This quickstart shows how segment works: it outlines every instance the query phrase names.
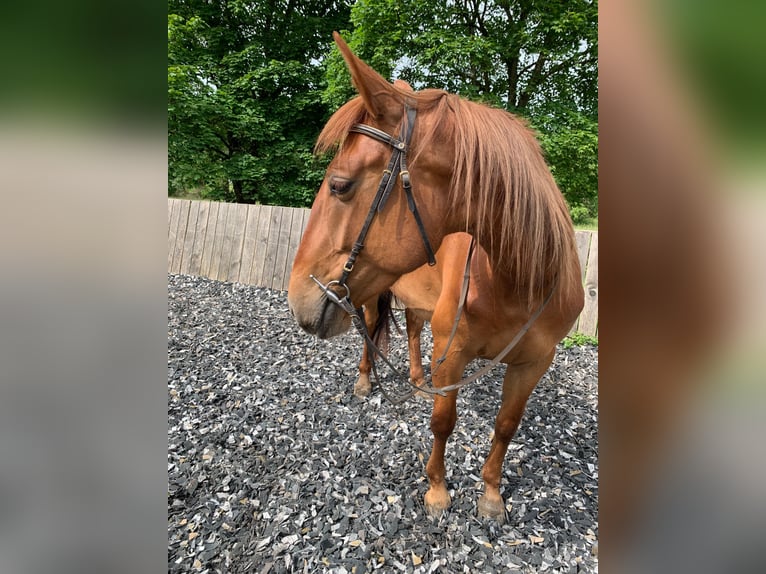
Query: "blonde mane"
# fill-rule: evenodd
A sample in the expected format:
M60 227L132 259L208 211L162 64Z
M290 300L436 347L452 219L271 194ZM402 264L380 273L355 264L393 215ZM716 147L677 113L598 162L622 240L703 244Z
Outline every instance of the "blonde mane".
M463 207L467 224L473 220L473 233L485 248L500 271L507 272L518 290L531 303L544 297L554 280L569 281L578 270L573 228L566 203L551 174L534 133L522 120L504 111L478 104L450 95L451 118L454 123L455 168L450 191L451 204Z

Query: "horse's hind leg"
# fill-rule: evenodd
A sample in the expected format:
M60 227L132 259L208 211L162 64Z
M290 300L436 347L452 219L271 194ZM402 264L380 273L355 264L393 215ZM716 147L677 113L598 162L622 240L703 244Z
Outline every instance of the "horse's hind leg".
M408 346L410 361L410 378L413 384L419 386L424 383L424 372L422 363L421 344L421 335L424 325L424 321L409 309L405 309L406 326L408 341Z
M485 485L485 491L478 503L478 512L480 516L492 518L502 523L505 518L505 506L499 490L502 474L503 460L509 444L516 431L524 411L528 398L539 380L545 372L553 359L553 352L542 360L517 366L509 365L504 376L502 403L496 418L495 430L490 451L484 465L482 474Z
M371 366L370 351L366 341L363 342L363 351L359 366L359 376L357 381L354 386L354 395L360 398L365 398L370 394L371 390L370 376ZM377 300L374 299L364 306L364 317L368 332L372 333L378 318L378 313Z

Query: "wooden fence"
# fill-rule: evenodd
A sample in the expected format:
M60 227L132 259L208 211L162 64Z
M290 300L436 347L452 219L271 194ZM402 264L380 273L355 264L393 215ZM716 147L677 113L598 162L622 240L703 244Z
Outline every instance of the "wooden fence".
M238 282L281 290L286 290L293 260L308 218L309 209L183 200L169 198L168 207L168 272L202 276L222 281Z
M168 273L195 275L223 281L236 282L286 291L295 254L308 219L309 209L185 200L168 198ZM598 232L577 231L576 236L585 290L585 307L573 329L590 336L597 336L598 284Z

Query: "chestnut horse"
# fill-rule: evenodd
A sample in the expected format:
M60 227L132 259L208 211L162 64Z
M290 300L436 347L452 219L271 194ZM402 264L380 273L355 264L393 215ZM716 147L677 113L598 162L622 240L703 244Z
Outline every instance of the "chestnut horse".
M529 395L554 358L556 345L567 333L583 307L584 298L573 228L567 206L553 179L533 132L517 117L435 89L414 92L401 82L391 84L352 53L337 33L334 37L360 96L349 101L332 116L318 138L317 151L337 150L317 195L293 266L288 293L289 307L302 329L321 338L335 337L361 321L354 309L389 289L398 279L429 261L448 235L463 230L474 236L487 253L488 285L473 290L445 361L433 376L433 387L446 388L458 382L471 359L502 354L507 365L492 444L481 474L486 488L478 503L478 514L503 521L506 509L499 490L505 453L519 423ZM445 484L444 448L456 422L456 389L434 397L431 424L434 440L426 471L430 483L424 502L430 515L438 515L452 503ZM434 336L434 357L442 353L456 313L457 298L453 282L442 282L441 294L434 303L431 323ZM461 267L444 254L439 265ZM512 350L507 344L529 328Z

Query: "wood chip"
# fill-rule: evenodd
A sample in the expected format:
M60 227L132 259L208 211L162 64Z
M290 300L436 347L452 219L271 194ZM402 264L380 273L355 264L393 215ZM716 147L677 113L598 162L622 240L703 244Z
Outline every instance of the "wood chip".
M232 574L271 572L454 571L597 572L598 442L598 356L595 347L558 348L555 360L532 394L504 465L500 486L508 521L502 525L476 516L480 477L502 390L502 367L460 392L457 424L447 446L446 478L453 505L441 517L429 518L422 502L429 485L424 468L432 446L429 403L414 400L394 409L376 389L365 401L352 396L361 348L353 332L324 341L302 333L289 312L284 292L179 275L168 276L168 574L225 572ZM393 335L390 358L406 371L408 360L406 338ZM432 339L428 325L423 332L423 362L430 362ZM467 376L485 364L478 360L466 367Z

